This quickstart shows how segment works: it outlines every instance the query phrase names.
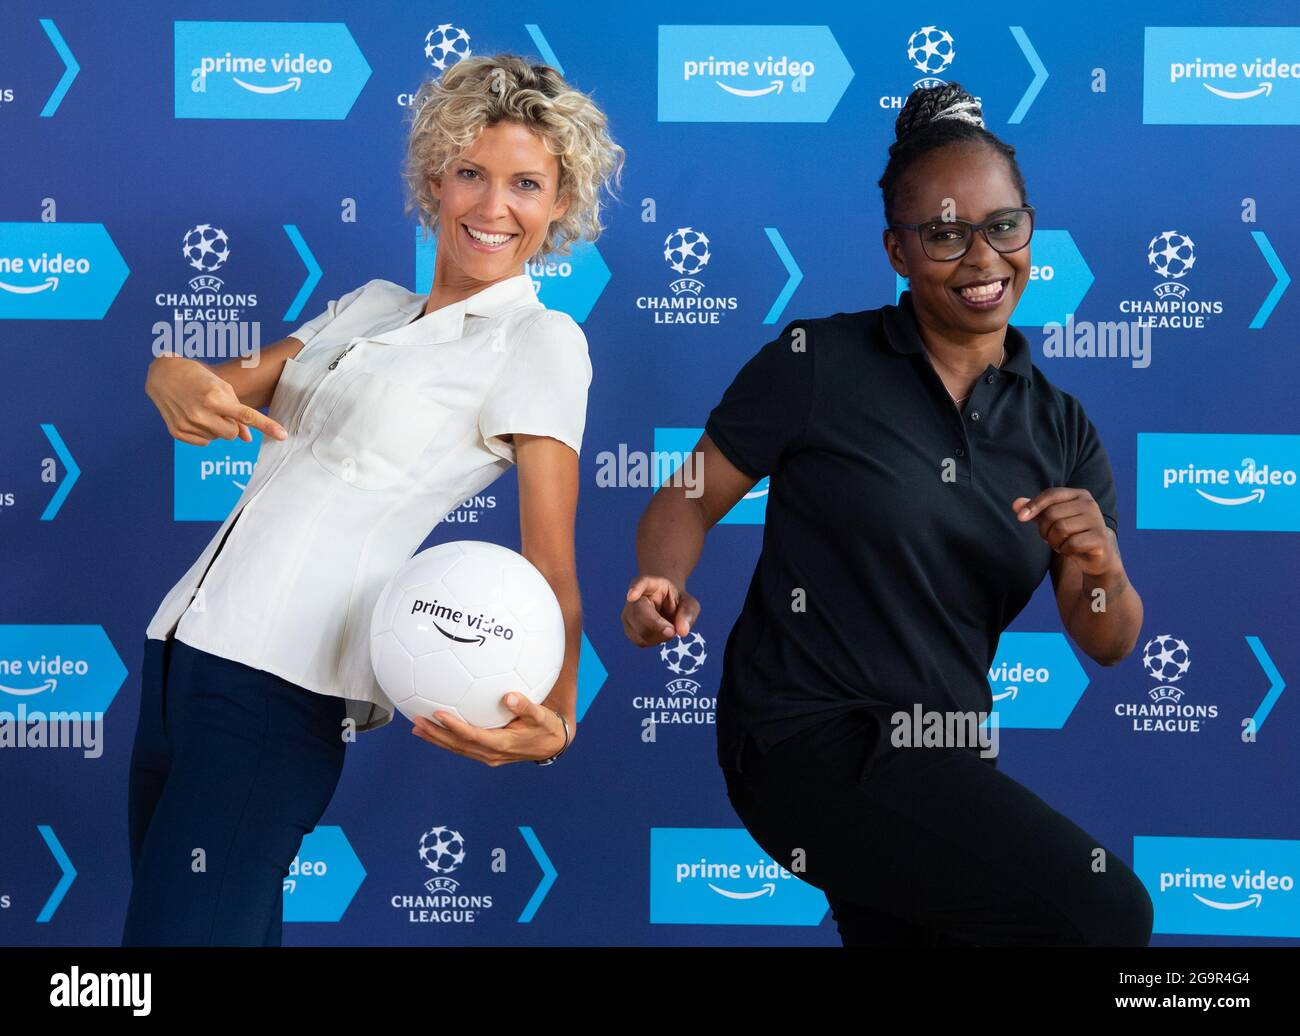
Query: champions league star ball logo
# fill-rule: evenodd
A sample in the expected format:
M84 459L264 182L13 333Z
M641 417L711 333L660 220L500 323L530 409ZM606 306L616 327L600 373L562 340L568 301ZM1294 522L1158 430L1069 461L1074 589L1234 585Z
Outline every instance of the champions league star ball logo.
M434 67L443 72L449 64L458 62L472 54L469 46L470 36L466 31L445 22L427 33L425 39L424 54Z
M1149 693L1155 701L1168 700L1177 702L1182 696L1182 692L1166 685L1179 681L1188 672L1190 665L1190 652L1187 644L1180 639L1169 635L1157 635L1144 645L1142 664L1149 674L1161 684Z
M636 301L637 309L654 311L654 323L720 324L724 314L739 308L736 296L709 295L705 293L706 284L697 276L711 261L711 243L707 233L690 226L683 226L674 230L665 237L663 244L663 259L678 276L667 284L671 295L640 296Z
M950 33L935 26L925 26L913 33L908 42L907 52L908 60L920 71L929 77L933 77L946 70L951 64L955 56L955 46L953 38ZM940 81L926 78L917 85L937 85Z
M1171 295L1181 299L1186 295L1188 290L1184 284L1171 283L1184 277L1195 264L1195 245L1191 238L1177 231L1169 230L1158 234L1149 242L1147 259L1149 264L1160 276L1170 282L1157 285L1153 292L1160 298Z
M437 826L421 836L419 847L419 855L423 865L435 874L447 874L457 869L466 857L464 843L460 833L444 826Z
M201 355L208 357L230 356L235 350L245 357L260 346L261 325L248 311L258 305L256 292L227 291L225 283L215 272L224 269L230 257L230 242L227 234L222 228L209 224L198 224L182 234L181 256L198 274L188 279L188 291L160 290L153 295L155 306L170 312L168 318L153 325L155 355L161 351L178 352L190 357Z
M405 912L408 923L461 924L474 924L481 914L493 907L493 896L489 893L475 893L466 891L461 882L448 875L460 868L466 857L464 840L461 833L441 824L425 832L419 841L419 856L423 865L433 875L423 882L425 893L413 895L400 892L391 896L390 903L393 908Z
M702 685L690 678L689 674L698 673L707 659L704 638L695 630L686 635L660 645L660 657L670 671L677 675L666 683L662 693L633 696L633 707L645 711L641 723L643 740L647 737L646 731L653 731L662 725L670 728L711 725L714 721L716 698L702 693ZM657 740L656 735L651 733L648 740Z
M204 274L210 274L221 268L226 262L229 256L229 240L224 230L207 224L203 224L195 227L185 234L182 245L182 255L190 265Z
M1160 276L1167 278L1181 278L1195 265L1195 243L1187 235L1174 231L1165 231L1153 237L1149 244L1148 261Z
M665 239L664 258L675 272L689 276L693 276L709 263L711 256L708 237L702 232L690 227L683 227L674 231Z
M707 658L704 638L697 632L691 632L687 638L678 637L674 642L666 642L661 646L660 657L672 672L679 675L689 675L699 670Z
M1174 686L1185 677L1190 667L1190 652L1186 642L1172 635L1160 634L1147 641L1143 648L1141 662L1149 677L1159 683L1146 691L1147 701L1138 702L1116 702L1114 708L1115 716L1128 721L1133 731L1143 733L1194 734L1204 730L1208 722L1219 717L1218 704L1201 700L1185 701L1188 690L1185 686Z

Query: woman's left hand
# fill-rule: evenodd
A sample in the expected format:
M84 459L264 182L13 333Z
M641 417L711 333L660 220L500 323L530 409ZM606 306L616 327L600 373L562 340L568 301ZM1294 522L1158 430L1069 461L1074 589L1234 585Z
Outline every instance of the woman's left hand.
M565 746L564 726L558 715L549 707L531 702L521 694L512 692L503 696L502 704L516 714L514 719L501 728L480 728L442 710L434 714L445 726L440 726L423 716L415 719L412 733L433 744L494 767L507 763L551 758ZM570 745L577 725L570 719Z
M1103 577L1121 568L1116 538L1106 523L1095 500L1086 488L1053 487L1043 491L1033 498L1020 497L1013 501L1012 507L1021 522L1037 521L1039 535L1054 551L1073 560L1085 574L1094 577Z

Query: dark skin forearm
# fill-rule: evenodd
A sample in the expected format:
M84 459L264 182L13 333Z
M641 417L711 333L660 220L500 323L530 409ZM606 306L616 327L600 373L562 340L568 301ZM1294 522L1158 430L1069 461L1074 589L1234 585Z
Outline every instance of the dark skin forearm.
M636 538L636 554L640 573L664 576L683 590L701 555L709 525L697 499L689 498L683 486L664 485L653 497L638 524Z
M1097 575L1078 572L1079 587L1072 606L1064 617L1064 622L1071 637L1090 657L1104 665L1113 665L1127 657L1135 647L1144 617L1143 601L1137 591L1129 582L1121 562L1113 570Z

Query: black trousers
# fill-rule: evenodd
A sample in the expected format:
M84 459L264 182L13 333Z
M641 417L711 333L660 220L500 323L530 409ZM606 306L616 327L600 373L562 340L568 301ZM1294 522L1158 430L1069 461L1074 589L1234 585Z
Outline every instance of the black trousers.
M1115 854L1028 789L996 769L996 758L981 756L978 747L894 747L886 715L865 710L843 714L779 742L765 754L747 737L734 766L722 766L731 804L753 838L773 860L825 892L844 946L1030 945L1147 946L1152 929L1153 909L1149 894L1131 869Z

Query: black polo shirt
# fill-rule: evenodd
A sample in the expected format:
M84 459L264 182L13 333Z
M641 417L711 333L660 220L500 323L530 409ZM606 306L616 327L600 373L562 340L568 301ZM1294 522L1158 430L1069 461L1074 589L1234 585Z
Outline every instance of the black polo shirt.
M744 365L706 421L705 432L736 467L753 478L771 475L761 552L739 617L727 640L717 707L718 759L733 766L747 731L763 751L791 734L849 709L872 708L887 716L899 707L978 712L992 710L987 674L1001 635L1048 573L1051 551L1033 522L1020 523L1011 502L1059 485L1089 489L1110 528L1116 529L1116 492L1107 453L1078 400L1052 385L1033 361L1024 334L1008 325L1005 362L981 373L963 412L956 409L924 350L909 290L895 306L791 322Z

